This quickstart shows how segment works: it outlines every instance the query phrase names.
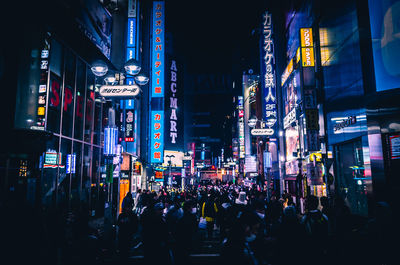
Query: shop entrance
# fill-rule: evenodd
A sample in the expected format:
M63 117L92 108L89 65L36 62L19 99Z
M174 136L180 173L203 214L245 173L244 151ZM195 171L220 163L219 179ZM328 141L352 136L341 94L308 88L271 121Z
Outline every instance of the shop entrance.
M358 214L364 216L368 215L367 191L363 153L362 142L361 138L348 142L336 145L335 145L336 169L335 185L336 191L340 196L347 201L353 214Z

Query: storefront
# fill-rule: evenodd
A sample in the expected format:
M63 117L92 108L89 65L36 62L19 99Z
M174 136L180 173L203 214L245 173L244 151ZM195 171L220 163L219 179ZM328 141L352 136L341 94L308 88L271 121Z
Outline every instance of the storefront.
M102 215L104 211L105 192L106 188L102 162L103 130L106 114L107 104L99 98L98 87L101 83L95 78L89 66L94 59L102 59L107 63L109 68L113 68L110 62L111 22L111 15L97 2L99 8L83 12L72 17L64 12L61 1L54 1L48 6L36 10L31 15L42 19L29 22L28 17L20 19L30 25L19 32L20 38L16 39L20 44L9 48L10 53L19 54L15 59L16 70L14 76L9 76L11 87L15 94L15 104L7 115L12 116L15 122L5 129L10 131L7 146L1 153L5 158L5 180L2 186L11 197L16 189L23 203L46 209L55 206L64 209L76 208L82 206L88 208L91 215ZM103 19L102 27L90 40L86 36L85 26L92 22L84 19L90 15L85 12L96 12L90 16ZM43 15L48 11L48 16Z
M83 61L76 53L55 39L50 39L50 49L47 112L45 130L53 133L52 139L46 142L46 152L40 157L42 174L41 189L41 200L44 205L49 205L56 200L58 204L67 203L71 201L82 201L88 204L94 215L96 208L101 208L104 204L104 182L100 177L102 150L103 132L105 112L104 105L99 97L95 77L92 73L88 64Z

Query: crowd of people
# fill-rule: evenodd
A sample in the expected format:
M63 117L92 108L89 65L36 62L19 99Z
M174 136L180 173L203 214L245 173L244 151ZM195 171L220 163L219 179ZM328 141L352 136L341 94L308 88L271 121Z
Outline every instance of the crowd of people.
M1 204L0 209L3 214L0 223L3 260L11 259L13 264L39 263L44 264L110 264L104 261L118 259L114 264L135 264L131 257L144 256L145 264L189 265L203 244L213 243L214 258L221 264L255 264L259 265L266 264L274 265L287 264L398 264L396 253L397 240L400 234L399 227L395 222L396 211L383 201L370 206L374 211L369 217L357 215L351 212L346 200L337 195L331 198L310 196L305 197L305 210L301 212L290 194L274 195L267 199L267 192L256 187L246 187L229 184L218 185L196 186L188 187L184 190L162 189L158 191L145 190L127 194L122 203L122 210L117 219L116 241L108 237L102 236L100 232L89 225L88 208L83 204L79 207L71 207L72 211L60 211L69 207L59 207L59 212L51 211L46 214L36 210L14 204Z
M266 192L256 187L251 188L225 184L193 187L181 191L162 189L157 192L147 190L139 191L135 194L128 193L122 204L122 212L118 219L118 247L120 258L125 259L132 255L133 241L134 236L140 238L146 264L190 264L190 254L195 253L198 240L217 240L220 245L219 257L221 264L369 264L390 264L394 255L394 246L391 242L396 232L388 205L382 202L377 204L377 216L370 219L352 214L344 199L338 196L329 201L326 197L307 196L304 214L296 206L291 195L285 193L279 198L273 194L270 199L266 197ZM199 237L202 231L206 238Z

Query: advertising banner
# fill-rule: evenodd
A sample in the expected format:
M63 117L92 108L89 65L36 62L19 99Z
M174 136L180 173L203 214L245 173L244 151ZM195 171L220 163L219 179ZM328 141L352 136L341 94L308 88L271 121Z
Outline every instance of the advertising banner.
M383 91L400 87L400 36L398 33L398 22L400 18L400 0L368 0L371 30L372 48L376 85L376 91Z
M44 45L41 51L40 58L40 74L38 94L37 105L37 110L36 123L30 127L30 129L41 130L45 130L46 124L46 111L47 97L48 87L47 89L48 81L49 60L50 50L49 52L50 46L50 41L47 37L44 42Z
M110 58L111 47L112 25L112 17L110 13L104 8L98 0L83 0L83 5L78 9L79 13L76 19L79 28L100 50L109 60Z
M390 147L391 159L400 159L400 135L394 135L389 137L390 141Z
M169 161L171 161L171 166L174 167L183 167L183 165L184 153L182 152L173 151L169 150L165 150L164 153L163 164L161 164L165 167L169 167Z
M151 163L162 163L164 158L163 150L164 150L164 111L151 111L151 139L150 143L151 157Z
M275 58L275 51L274 46L273 33L272 14L267 11L263 14L262 26L263 30L262 45L262 61L261 65L262 77L262 88L263 104L262 102L263 117L269 129L273 130L275 135L276 128L277 114L276 87Z
M165 149L170 150L179 151L183 151L183 147L184 141L183 137L184 135L183 130L184 124L183 101L183 87L181 81L182 73L180 72L182 68L178 61L172 58L168 58L167 63L166 79L165 100L165 131Z
M313 43L312 28L301 28L300 31L301 46L302 62L302 66L305 67L311 67L315 66L314 52Z
M136 0L128 0L128 17L131 18L136 18L137 2Z
M243 110L244 106L243 103L243 98L244 97L240 96L238 98L238 108L239 118L238 122L239 130L239 158L245 158L245 148L244 129L244 117ZM242 115L239 114L243 113L242 114Z
M152 90L151 97L164 97L164 87L165 63L164 59L165 53L165 42L164 38L165 20L164 1L154 1L153 4L153 12L152 31L153 35L152 40L152 48L151 65L152 69L151 84Z

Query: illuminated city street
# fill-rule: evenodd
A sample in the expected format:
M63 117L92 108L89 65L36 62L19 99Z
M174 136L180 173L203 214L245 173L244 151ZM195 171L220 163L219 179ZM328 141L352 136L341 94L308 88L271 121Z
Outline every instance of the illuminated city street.
M0 111L2 118L0 145L0 264L80 265L155 264L171 265L226 264L232 265L355 264L379 265L400 264L396 255L400 230L400 169L400 0L254 0L242 1L220 0L36 0L2 1L2 35L0 55L0 83L3 101Z

